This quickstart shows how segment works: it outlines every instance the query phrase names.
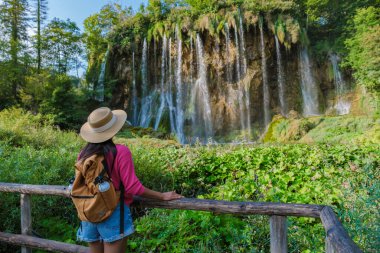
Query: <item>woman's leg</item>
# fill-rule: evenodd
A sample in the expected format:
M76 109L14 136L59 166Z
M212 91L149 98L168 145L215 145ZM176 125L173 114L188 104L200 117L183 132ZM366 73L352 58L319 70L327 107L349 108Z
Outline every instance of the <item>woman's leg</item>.
M109 243L104 242L104 253L125 253L126 249L126 245L127 239L125 236L125 238Z
M103 242L99 241L95 241L97 242L90 242L89 245L90 249L90 253L104 253L104 246Z

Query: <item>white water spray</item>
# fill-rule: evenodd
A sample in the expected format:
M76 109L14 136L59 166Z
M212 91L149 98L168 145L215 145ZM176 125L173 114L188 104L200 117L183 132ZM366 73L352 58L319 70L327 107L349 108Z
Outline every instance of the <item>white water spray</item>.
M132 106L133 114L132 123L133 125L137 125L138 124L137 119L138 121L138 101L136 83L135 64L135 54L136 53L132 52Z
M263 99L264 117L264 121L265 127L269 125L271 119L270 110L270 97L268 83L267 71L267 67L265 49L264 39L263 30L263 25L261 21L260 28L260 34L261 48L262 68L263 88Z
M203 133L202 137L198 130L197 137L203 138L206 140L211 137L212 137L213 133L211 112L211 108L209 100L209 93L207 85L207 69L204 60L203 44L199 34L197 34L196 43L197 62L198 70L198 77L193 88L191 98L191 105L194 106L192 118L193 124L193 129L200 129Z
M285 79L283 67L282 63L282 59L280 45L279 41L276 35L275 36L276 51L277 61L277 77L279 92L279 97L281 113L284 117L286 115L287 111L286 105L285 90Z
M98 84L96 90L96 94L95 99L100 102L104 102L104 88L105 76L106 64L109 52L107 48L107 50L103 60L101 64L100 71L98 79Z
M177 92L176 97L176 130L177 136L180 142L183 143L185 142L185 136L183 130L184 119L183 106L183 97L182 76L182 41L180 37L180 32L177 25L176 30L177 54L176 83L176 88Z
M148 65L147 52L148 52L146 39L145 38L143 43L142 60L141 68L142 90L142 94L141 107L140 118L139 122L141 127L146 127L144 128L149 127L152 116L152 95L149 94L148 87Z
M343 78L341 71L340 72L338 61L339 63L339 57L335 54L330 54L330 60L333 68L334 80L335 87L337 99L337 103L335 104L335 108L337 112L338 115L344 115L349 113L350 112L351 104L350 102L345 100L343 96L348 90L347 84Z
M154 129L157 130L160 122L165 105L165 76L166 70L165 65L166 67L167 47L167 39L165 35L164 36L162 46L161 66L161 76L160 95L160 105L158 110L157 113L154 126Z
M300 50L299 56L300 60L299 59L299 64L301 79L301 88L303 100L303 106L304 104L303 111L304 115L307 116L319 115L318 87L317 86L314 78L312 74L311 65L307 48L304 48Z

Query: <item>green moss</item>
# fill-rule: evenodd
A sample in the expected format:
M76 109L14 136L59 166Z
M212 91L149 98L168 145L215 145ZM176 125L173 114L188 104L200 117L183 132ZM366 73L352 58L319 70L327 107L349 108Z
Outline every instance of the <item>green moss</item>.
M263 139L263 143L270 142L292 142L313 143L317 142L324 143L380 143L380 120L373 117L363 116L342 116L328 117L317 117L294 119L277 118L273 120L268 129L268 130Z

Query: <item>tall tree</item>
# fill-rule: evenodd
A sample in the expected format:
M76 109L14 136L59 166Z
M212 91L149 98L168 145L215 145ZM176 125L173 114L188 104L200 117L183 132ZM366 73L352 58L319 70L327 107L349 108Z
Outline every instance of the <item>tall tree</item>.
M0 6L0 18L3 25L4 35L6 41L9 46L6 50L5 58L9 62L4 62L3 66L7 68L7 78L4 79L5 82L9 82L11 85L11 93L14 99L18 99L17 91L25 75L24 66L22 65L28 57L25 57L26 42L27 36L28 17L27 12L28 4L26 0L3 0Z
M44 51L44 58L49 66L54 70L61 74L65 74L74 69L78 66L78 58L80 58L83 51L82 44L82 36L79 29L75 23L69 20L65 21L55 18L43 29L42 34L42 48Z
M41 39L41 28L47 18L47 0L34 0L35 6L34 14L33 16L34 22L36 22L37 29L36 36L36 41L37 61L37 69L38 73L40 73L41 67L41 46L42 48Z
M116 4L108 4L102 8L100 12L92 15L85 19L84 24L84 29L83 40L86 46L87 58L88 65L87 70L86 78L89 83L96 83L99 75L100 66L104 59L107 49L109 41L107 37L113 26L120 22L121 17L126 17L128 14L122 9L120 5Z

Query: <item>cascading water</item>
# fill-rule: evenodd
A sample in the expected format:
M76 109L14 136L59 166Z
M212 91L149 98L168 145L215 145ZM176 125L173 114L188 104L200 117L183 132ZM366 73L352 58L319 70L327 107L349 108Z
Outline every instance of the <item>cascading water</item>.
M176 133L180 143L184 143L185 141L185 136L183 130L184 119L183 106L183 97L182 76L182 41L180 37L178 26L176 28L177 56L176 81L176 88L177 92L176 97Z
M148 65L147 52L148 52L146 39L145 38L143 43L142 58L141 69L142 91L141 108L139 124L141 127L145 127L145 128L149 126L152 117L152 113L151 109L152 105L152 96L153 95L149 94L148 87Z
M239 27L240 45L240 49L242 62L241 66L242 66L241 72L241 76L245 76L247 72L247 60L245 42L243 24L240 10L239 12ZM244 95L245 106L246 112L246 125L245 129L248 134L248 140L250 137L251 133L251 129L250 102L250 94L249 83L242 82L240 86Z
M160 127L167 127L169 131L176 134L179 142L183 144L194 141L193 137L205 142L211 137L217 140L251 140L252 134L251 125L264 122L266 127L270 124L271 116L271 95L277 96L271 92L270 85L277 86L278 92L278 102L274 101L281 110L281 114L285 115L290 109L298 106L298 100L292 96L298 93L290 91L299 90L298 83L286 82L285 69L286 60L293 58L284 56L285 49L277 37L266 37L266 28L261 19L254 37L254 28L245 27L241 16L236 16L236 26L231 27L225 22L223 29L225 39L212 41L209 36L204 42L204 48L201 34L194 35L186 33L182 34L179 28L175 28L175 37L163 36L160 40L156 38L152 43L152 48L148 48L148 40L144 39L140 49L131 55L129 78L131 83L130 110L132 118L131 122L142 127L153 126L156 130ZM299 65L290 64L286 69L289 73L296 73L298 68L304 104L304 115L318 115L318 101L319 89L312 75L311 65L307 49L300 47L299 56ZM334 73L337 97L343 96L346 88L340 88L345 84L338 67L339 59L336 55L331 55L330 59ZM335 106L339 114L345 114L340 110L340 99ZM255 41L245 41L244 33L248 34ZM125 76L125 70L120 63L120 69L116 71ZM140 58L134 58L141 52L141 67L136 65ZM269 48L273 49L274 57L269 57ZM103 62L101 68L104 75ZM256 96L263 96L257 100ZM260 108L256 113L255 108ZM152 55L154 51L158 54Z
M236 49L236 66L237 80L239 81L241 79L241 75L240 60L241 60L240 55L239 37L238 36L237 27L235 27L234 32L235 41Z
M168 90L165 95L166 101L168 107L169 113L171 132L175 134L176 129L175 124L176 120L175 119L175 110L173 102L173 82L172 65L172 61L171 57L172 53L171 48L172 40L173 39L169 38L168 47L168 60L167 58L168 66L168 79L169 85Z
M343 78L341 71L340 72L338 61L339 63L339 57L335 54L330 54L330 60L333 68L334 80L335 87L337 99L337 103L335 104L335 108L338 115L342 115L350 113L351 103L347 101L343 98L343 96L348 89L347 84Z
M263 22L261 22L260 25L260 32L261 52L262 68L263 88L263 99L264 117L264 121L265 127L269 125L271 119L270 110L270 97L268 84L267 69L266 57L264 40L263 29Z
M193 61L194 55L193 42L193 38L191 35L190 40L190 84L193 84L194 66Z
M138 101L136 84L135 65L135 54L136 53L132 52L132 104L133 114L132 123L133 125L137 125L138 123Z
M197 34L196 41L197 66L198 68L198 78L196 81L192 90L191 101L191 105L193 106L192 115L192 125L194 132L194 136L200 138L204 138L204 141L213 136L213 132L211 112L211 108L209 98L209 93L207 83L207 69L204 60L203 44L199 34Z
M275 36L276 51L277 61L277 78L279 90L279 97L281 113L284 117L285 116L287 112L285 94L285 79L283 67L282 63L282 59L280 45L279 41L276 35Z
M225 27L226 51L226 74L227 82L230 83L232 82L232 68L230 62L230 54L231 56L230 49L230 31L229 27L227 23L225 23Z
M167 46L167 39L165 35L164 35L162 44L161 71L161 76L160 95L160 105L158 110L157 113L154 126L154 129L157 130L160 122L165 105L165 78L166 68Z
M312 74L311 65L307 48L305 47L300 50L299 55L299 69L301 77L301 88L303 100L303 112L305 116L319 115L318 89L316 83Z
M247 71L247 65L246 50L245 43L244 32L242 20L241 13L239 10L239 33L241 41L240 44L240 49L242 56L242 75L245 75Z
M234 32L236 51L236 69L238 85L237 96L238 97L239 113L241 128L241 130L246 130L247 127L246 124L247 121L245 117L247 115L244 113L245 105L244 101L245 97L245 90L241 79L242 75L242 71L240 63L241 59L240 55L241 45L239 45L239 38L238 34L237 27L235 27Z
M95 99L100 102L104 102L104 88L105 76L106 64L109 52L107 48L107 50L103 60L101 64L100 71L98 79L98 84L96 88L96 94Z
M244 82L242 82L242 75L244 74L240 64L241 58L240 52L241 48L241 45L239 45L239 41L240 39L238 34L238 30L237 25L234 29L235 40L236 54L236 73L237 79L238 89L236 92L237 98L237 102L239 106L239 114L241 130L245 130L248 128L247 123L246 115L244 112L246 104L244 101L246 97L244 86Z

